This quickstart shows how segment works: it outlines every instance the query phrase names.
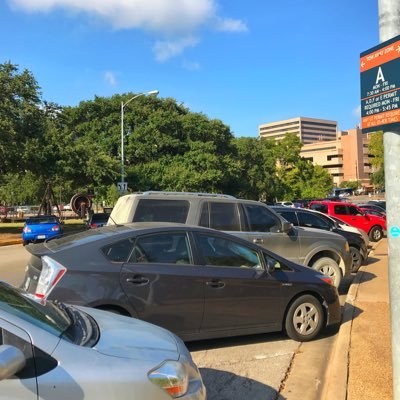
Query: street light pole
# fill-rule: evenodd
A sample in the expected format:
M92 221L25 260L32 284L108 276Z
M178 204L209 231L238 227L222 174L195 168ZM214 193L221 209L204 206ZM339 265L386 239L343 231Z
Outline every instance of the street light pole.
M125 178L124 157L124 108L132 101L137 98L141 96L148 95L156 95L160 92L158 90L154 90L152 91L146 92L136 95L131 98L126 102L121 101L121 181L120 190L122 193L125 192Z

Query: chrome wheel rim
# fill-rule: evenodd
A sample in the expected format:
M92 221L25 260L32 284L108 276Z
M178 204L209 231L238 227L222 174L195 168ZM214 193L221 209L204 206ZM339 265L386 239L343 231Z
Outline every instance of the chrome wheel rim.
M294 328L299 334L304 335L309 335L315 332L318 327L319 323L320 317L318 310L313 303L303 303L297 307L294 313L293 318L293 324Z
M376 241L380 239L381 237L381 231L378 229L377 229L373 232L373 236Z
M351 251L352 258L353 264L354 265L358 266L361 261L361 257L359 253L355 251Z
M326 265L322 267L319 270L322 274L331 278L335 281L336 277L336 273L335 269L331 266L330 265Z

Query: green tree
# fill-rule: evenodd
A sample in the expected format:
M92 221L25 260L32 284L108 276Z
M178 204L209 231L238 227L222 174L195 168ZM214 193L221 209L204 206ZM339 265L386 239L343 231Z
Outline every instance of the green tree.
M30 148L26 145L31 141L36 141L40 142L45 126L45 117L43 112L40 107L41 103L40 97L39 86L31 73L27 70L20 72L17 65L7 62L0 65L0 169L0 173L21 172L30 169L31 159Z
M371 183L380 188L382 188L385 186L384 163L384 155L383 132L381 131L374 133L370 136L370 141L368 146L369 154L373 156L371 159L371 164L375 170L371 177Z

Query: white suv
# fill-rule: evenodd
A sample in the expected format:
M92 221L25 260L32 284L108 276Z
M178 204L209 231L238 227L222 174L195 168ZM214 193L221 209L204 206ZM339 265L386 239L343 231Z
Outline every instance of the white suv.
M108 220L108 225L136 222L175 222L211 228L227 232L258 244L290 260L313 268L332 278L336 286L340 284L342 277L348 275L351 270L351 260L348 243L343 237L337 234L310 228L294 227L283 218L263 203L255 201L239 199L229 195L217 194L177 192L160 192L148 191L123 196L119 198Z

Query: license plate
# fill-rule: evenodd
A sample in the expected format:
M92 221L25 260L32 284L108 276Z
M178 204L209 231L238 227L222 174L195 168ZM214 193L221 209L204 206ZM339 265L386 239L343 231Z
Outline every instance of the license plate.
M39 235L38 234L37 239L45 239L46 237L46 235Z

